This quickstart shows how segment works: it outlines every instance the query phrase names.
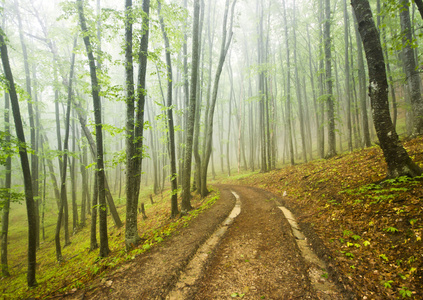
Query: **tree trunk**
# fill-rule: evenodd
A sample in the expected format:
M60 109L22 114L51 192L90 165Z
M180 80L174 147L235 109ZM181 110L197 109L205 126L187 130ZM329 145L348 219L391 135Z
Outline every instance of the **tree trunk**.
M411 177L421 175L422 171L410 158L400 142L392 122L389 111L388 94L388 85L386 75L383 53L379 34L374 22L370 6L368 0L352 0L352 4L357 20L359 32L361 36L368 64L369 76L369 90L373 114L374 123L377 135L388 167L387 174L388 179L406 175Z
M161 15L161 0L158 0L158 11L160 22L161 29L163 37L165 44L166 55L167 73L167 103L168 133L168 143L169 156L171 167L171 202L171 218L176 217L179 212L178 209L177 188L177 178L176 159L175 136L173 113L172 104L172 91L173 87L172 83L173 79L172 72L171 55L170 51L171 51L168 37L165 29L165 25L163 19Z
M5 168L6 169L5 182L6 196L3 200L2 216L1 247L1 263L2 275L5 277L9 277L10 275L8 268L8 234L9 222L10 200L11 178L12 165L11 154L9 154L6 159ZM5 104L4 117L5 131L6 135L5 140L6 144L10 144L10 119L9 115L10 99L9 94L7 91L5 94Z
M184 157L184 165L182 182L181 203L181 211L185 213L193 208L190 201L191 197L190 188L192 156L194 126L196 106L196 95L197 91L199 58L199 29L200 7L200 0L194 0L194 13L192 45L192 58L191 83L189 105L187 117L187 122Z
M289 157L291 165L295 165L294 157L294 153L292 136L291 103L291 77L290 68L291 70L290 61L290 54L288 30L288 26L286 14L285 0L283 0L283 13L285 32L286 57L287 63L287 78L286 97L287 95L286 104L286 119L285 117L286 125L286 133L287 139L289 146Z
M302 151L303 161L307 164L307 152L305 132L305 127L304 112L302 100L300 80L298 72L297 52L296 31L296 13L295 2L294 0L293 17L293 47L294 55L295 77L295 81L297 96L299 116L300 130L302 147Z
M106 198L105 200L105 174L103 156L103 136L102 127L101 104L99 92L100 87L98 82L94 57L85 19L82 0L77 0L79 19L85 45L90 68L91 83L94 111L96 134L97 164L98 174L99 204L100 214L99 212L100 228L100 257L105 257L109 254L110 250L108 246L107 225Z
M419 73L416 70L416 64L412 42L412 31L409 10L409 0L401 0L400 19L401 23L403 50L403 58L406 77L410 92L411 114L412 134L417 135L423 133L423 104L421 92L421 81Z
M35 204L32 189L32 181L30 167L26 147L21 146L26 144L24 133L17 94L8 56L6 43L4 37L4 32L2 28L0 28L0 46L1 56L5 78L8 82L8 85L15 125L17 138L19 139L20 143L19 148L19 152L24 181L24 185L26 202L28 226L28 259L27 282L28 286L32 287L37 285L36 278L36 223Z
M344 0L344 33L345 55L345 88L347 111L347 129L348 149L351 153L353 151L352 138L352 131L351 108L352 105L351 100L350 80L349 59L349 19L347 7L347 0Z
M77 37L74 40L73 50L71 58L71 63L69 79L68 88L68 92L67 107L65 121L65 134L63 150L64 151L62 163L61 182L61 188L60 193L61 199L59 212L56 227L55 236L56 256L56 260L60 263L63 259L61 249L60 238L60 234L64 209L67 205L67 201L66 178L67 174L68 152L68 146L70 127L70 114L73 95L72 88L75 60L75 50L77 43ZM66 238L65 234L65 246L69 245L70 241ZM65 220L65 229L66 231L67 224Z
M23 58L25 74L25 83L26 91L28 96L27 101L27 105L29 117L30 130L31 154L31 164L32 186L33 197L35 202L35 209L36 225L35 232L37 244L37 248L39 248L39 230L38 197L39 191L38 176L38 147L36 137L36 132L37 128L35 122L35 112L33 106L33 102L31 80L29 61L27 51L27 47L24 38L24 33L23 29L22 22L19 10L19 5L17 1L15 1L16 14L18 23L20 41L21 43Z
M73 224L72 222L73 232L74 235L77 232L78 228L78 212L76 200L76 195L77 175L75 170L76 168L76 160L75 156L76 150L76 143L75 122L73 117L72 122L72 151L73 155L69 162L70 164L71 185L72 191L72 216Z
M209 112L207 119L208 124L205 124L205 133L203 155L203 162L201 174L203 183L201 194L204 198L208 194L207 183L207 176L208 166L212 150L213 122L214 114L216 103L219 84L220 76L222 72L223 66L232 38L233 34L232 30L234 14L234 10L237 0L233 0L231 11L231 20L229 28L229 36L226 26L227 26L229 6L229 0L227 0L225 6L225 11L223 21L222 39L220 55L218 64L215 75Z
M96 235L97 215L98 210L99 212L98 205L98 176L97 171L95 171L94 178L93 196L92 201L92 205L91 210L92 208L91 217L90 240L90 251L92 251L98 248L98 244Z
M327 157L332 157L336 155L336 147L335 124L335 112L333 90L332 68L331 37L330 29L331 17L331 13L330 0L325 0L325 14L324 33L325 63L326 77L326 81L327 101L326 99L328 118L328 150Z
M90 149L92 157L95 161L97 158L97 153L96 144L93 138L91 133L86 125L86 121L85 117L82 112L85 111L77 101L74 101L74 103L80 124L83 132L88 142ZM106 191L105 189L107 203L115 225L118 228L122 227L123 225L122 221L121 221L114 202L113 197L111 194L108 182L107 177L105 177L105 185Z
M358 65L359 94L359 100L361 108L362 114L362 127L364 139L364 143L365 147L370 147L371 145L369 124L367 112L367 104L366 100L367 96L366 87L366 77L363 57L362 42L358 30L358 25L356 20L354 16L354 25L356 32L357 53Z
M133 52L133 28L134 17L132 7L132 0L126 0L125 7L125 38L126 42L125 49L125 59L126 91L127 95L126 102L126 137L126 196L126 221L125 240L126 248L130 249L138 245L140 238L138 234L137 223L137 177L141 176L137 167L136 149L135 130L135 86L134 79Z

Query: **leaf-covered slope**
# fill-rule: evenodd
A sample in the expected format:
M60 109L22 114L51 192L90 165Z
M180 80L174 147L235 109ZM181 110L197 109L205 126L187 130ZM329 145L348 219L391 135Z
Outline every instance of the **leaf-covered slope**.
M404 177L384 181L386 165L380 148L376 146L364 150L338 156L328 160L319 160L304 164L289 167L263 174L258 174L241 180L242 184L254 185L268 190L281 197L285 203L296 211L298 218L304 227L312 227L328 251L329 262L338 272L344 286L355 292L359 299L366 299L423 298L423 249L421 240L423 224L423 191L421 178L412 179ZM423 138L419 138L405 142L406 149L419 166L423 166Z

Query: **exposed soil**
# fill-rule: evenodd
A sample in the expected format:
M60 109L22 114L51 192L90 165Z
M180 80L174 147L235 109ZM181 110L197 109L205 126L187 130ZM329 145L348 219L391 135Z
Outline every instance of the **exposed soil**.
M282 169L229 181L232 183L253 186L267 190L280 198L281 202L295 214L302 231L307 237L316 253L325 261L328 268L329 277L344 289L343 294L355 299L423 299L423 208L422 204L423 194L423 183L422 178L411 179L404 176L394 180L385 180L386 166L381 149L377 146L337 156L327 160L317 160L304 164L286 167ZM423 168L423 136L403 143L412 159Z
M67 297L74 299L165 299L171 289L175 287L184 269L199 247L218 228L234 206L235 198L230 191L235 191L241 199L241 212L227 230L213 253L208 253L202 273L184 295L183 299L231 299L235 298L252 299L342 299L341 295L335 291L316 290L310 282L309 273L311 263L304 260L288 222L279 208L280 202L273 194L256 188L224 185L220 187L221 198L210 209L197 218L186 228L182 228L178 234L172 236L155 249L140 255L130 263L124 265L108 276L97 280L86 290ZM329 280L321 277L320 281Z
M67 299L161 299L165 297L171 287L176 283L180 272L195 253L198 248L207 238L220 224L226 217L234 206L235 200L229 191L222 190L220 199L208 210L192 221L189 226L180 230L179 233L173 235L148 252L142 254L130 262L122 266L115 272L93 282L90 289L68 296Z
M237 296L246 299L316 299L317 295L312 289L307 273L308 267L301 255L291 231L290 226L275 202L273 197L268 197L262 192L251 188L238 186L228 186L240 196L242 204L241 212L229 229L203 279L198 285L198 290L193 299L231 299Z

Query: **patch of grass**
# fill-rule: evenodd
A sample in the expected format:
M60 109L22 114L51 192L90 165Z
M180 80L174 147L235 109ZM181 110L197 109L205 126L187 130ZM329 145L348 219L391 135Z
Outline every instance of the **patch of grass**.
M0 281L0 288L2 292L2 297L19 298L44 298L49 295L69 293L87 286L92 279L98 276L104 276L109 272L118 267L126 261L133 260L139 255L155 246L184 226L189 226L190 221L212 206L220 196L218 192L213 191L208 197L202 200L198 197L194 197L191 202L195 209L190 211L188 215L181 218L170 219L170 191L163 192L163 194L154 196L154 205L149 202L149 191L143 191L139 197L145 204L147 219L143 221L141 213L138 218L138 227L143 243L128 253L124 244L125 228L115 228L110 215L108 219L109 248L111 252L107 258L98 259L98 250L90 251L90 216L88 216L85 227L79 229L77 233L71 236L71 244L61 249L64 260L59 265L56 261L54 237L56 222L56 204L51 201L45 206L52 207L45 213L45 240L41 241L40 250L37 251L37 287L30 289L26 288L26 252L27 246L26 211L25 206L14 203L11 209L11 218L9 234L9 269L11 276ZM119 205L121 199L116 204L121 219L125 221L125 205ZM63 228L61 234L62 240L60 244L64 245Z

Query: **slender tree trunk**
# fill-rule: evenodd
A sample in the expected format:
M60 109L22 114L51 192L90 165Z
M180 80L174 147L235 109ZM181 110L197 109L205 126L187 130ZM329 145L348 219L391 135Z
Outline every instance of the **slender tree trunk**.
M219 60L214 79L211 102L210 103L210 108L207 120L208 124L205 124L205 139L204 144L203 157L202 180L204 183L202 187L201 195L204 197L208 194L207 184L207 174L208 166L212 149L213 123L214 114L216 103L219 84L220 76L222 72L223 66L232 38L233 34L232 30L234 14L234 10L237 0L232 1L231 14L231 19L229 27L229 36L228 33L227 26L229 7L229 0L227 0L225 4L225 11L223 21L222 39L220 55Z
M24 34L21 17L20 15L18 2L15 0L15 5L16 13L18 24L19 34L22 50L25 74L25 83L26 91L28 96L27 101L27 105L29 117L30 131L30 137L31 147L33 151L31 153L31 166L32 184L32 188L33 198L35 202L35 210L34 212L36 220L35 236L37 243L37 248L39 248L39 221L38 223L39 215L37 210L38 206L38 194L39 189L38 178L38 153L37 155L38 148L37 144L36 135L35 113L33 105L32 90L30 68L26 44L24 38Z
M60 193L58 187L57 181L54 169L52 160L50 159L46 159L50 177L53 187L55 198L57 205L58 209L60 209ZM42 134L41 137L41 143L42 145L47 144L46 148L49 148L49 142L47 136L48 135Z
M66 180L67 174L68 152L68 146L70 127L70 114L73 95L72 88L75 60L75 50L77 43L77 37L74 40L73 50L71 58L71 65L69 78L68 91L67 107L65 121L65 134L63 150L64 151L62 165L63 169L61 173L61 189L60 193L61 199L59 212L56 227L55 236L56 256L56 260L60 263L63 259L61 250L60 235L63 213L65 206L67 206L67 197ZM69 245L70 241L66 239L65 235L65 246ZM64 226L67 226L66 221Z
M291 165L295 165L294 157L294 153L292 136L291 103L291 81L290 68L291 70L290 61L290 54L288 30L288 26L286 14L285 0L283 0L283 13L285 32L286 57L287 63L287 84L286 93L287 97L286 102L286 133L287 139L289 146L289 157Z
M106 198L105 200L105 174L103 156L103 136L102 127L101 104L99 92L100 87L98 82L94 57L85 19L82 0L77 0L79 19L85 45L90 68L91 82L94 111L96 134L97 160L98 178L99 206L100 211L99 215L100 225L99 223L100 231L100 257L105 257L109 254L110 250L108 246L107 225Z
M403 49L403 58L406 77L410 92L411 112L412 134L417 135L423 133L423 102L421 92L421 81L419 73L416 70L416 64L412 42L412 30L409 9L409 0L401 0L400 18L401 22Z
M296 13L295 2L294 0L293 17L293 43L295 74L295 81L297 96L299 116L300 130L302 147L302 151L303 161L307 163L307 150L305 132L305 128L304 111L303 107L301 91L300 80L298 73L297 51L296 36Z
M347 7L347 0L344 0L344 33L345 55L345 88L347 111L347 129L348 149L351 153L353 151L352 138L352 130L351 109L352 105L351 100L350 80L349 59L349 19Z
M181 211L184 213L192 209L191 202L191 195L190 191L191 185L191 174L192 154L193 142L194 126L196 106L196 94L197 92L199 56L199 30L200 8L200 0L194 0L194 13L192 46L191 81L190 96L189 107L187 117L187 130L185 142L184 161L184 165L182 182L181 203Z
M320 97L324 97L325 92L324 91L325 87L324 74L324 61L325 63L324 56L324 46L325 42L324 37L324 29L323 31L325 17L324 16L324 4L323 0L319 0L319 24L321 24L319 27L319 51L320 55L319 64L319 85ZM320 129L320 137L321 143L319 149L319 154L320 158L324 158L325 154L325 128L324 124L325 116L325 111L324 107L326 102L321 100L319 109L320 113L320 117L321 121L319 129Z
M94 184L93 191L91 219L90 241L90 251L92 251L98 248L97 235L96 237L97 229L96 230L97 221L98 203L98 176L97 171L95 171L94 176Z
M74 103L80 124L85 137L86 137L93 159L96 160L97 158L97 153L96 144L92 135L90 131L86 125L86 119L84 115L83 116L83 111L85 111L77 101L74 101ZM107 204L110 210L115 225L118 229L123 226L123 224L119 216L112 196L110 190L108 182L105 176L105 185L106 191L105 189Z
M158 5L158 11L160 22L161 29L163 37L165 44L166 55L167 73L167 107L168 129L168 143L169 156L171 168L171 210L171 218L176 217L179 212L178 210L177 187L177 180L176 157L175 139L174 128L174 124L172 104L172 91L173 87L172 82L173 78L172 74L171 54L170 51L171 51L168 37L165 29L165 25L163 19L161 15L161 0L159 0Z
M72 222L73 232L74 235L77 232L78 228L78 212L76 200L76 195L77 175L75 170L76 166L76 162L75 155L73 155L69 162L70 164L71 183L72 191L72 217L73 223ZM75 122L73 118L72 120L72 138L73 136L72 145L72 153L75 154L76 150L76 143Z
M81 214L80 225L81 227L85 227L86 215L86 203L88 199L89 195L88 194L88 182L86 166L87 156L86 145L82 144L81 143L80 150L81 154L80 155L80 170L82 178L82 182L81 201Z
M332 157L336 155L336 147L335 124L335 112L333 90L332 68L331 37L330 29L331 17L331 13L330 0L325 0L325 12L324 35L325 57L326 83L327 101L326 99L328 118L328 152L327 156Z
M355 16L354 19L354 25L356 32L357 53L358 65L359 94L359 100L361 108L362 114L362 127L363 131L364 143L365 147L370 147L371 145L369 124L367 112L367 104L366 99L367 95L366 88L366 77L364 63L363 55L362 44L361 38L358 31L358 26Z
M142 28L143 32L140 42L140 46L138 54L138 63L139 63L137 84L136 97L137 106L136 108L135 135L134 139L135 147L134 168L136 171L137 176L135 178L136 182L135 193L136 194L132 195L133 199L132 205L133 213L137 213L138 202L141 180L142 160L143 150L144 117L146 94L147 96L146 81L147 63L150 26L150 0L143 0L142 8L143 12ZM126 226L132 227L128 230L132 231L132 236L136 238L137 234L135 231L137 227L136 223L137 217L133 218L132 217L133 223L131 224L126 223Z
M11 179L12 163L11 157L9 154L6 159L5 168L6 169L5 182L6 196L3 200L2 216L1 247L1 263L2 275L5 277L9 277L10 275L8 267L8 236L9 222L10 200ZM10 101L9 93L7 91L5 94L5 104L4 117L5 131L6 135L5 140L6 144L10 143L10 119L9 115Z
M7 46L4 37L4 32L2 28L0 28L0 47L2 63L5 77L8 83L9 92L14 119L17 137L21 143L19 146L19 152L24 181L24 185L26 202L28 226L28 260L27 283L29 287L37 286L36 277L36 225L35 204L32 189L32 181L30 167L26 147L21 146L26 144L18 99L15 87L13 76L10 65L7 50Z

